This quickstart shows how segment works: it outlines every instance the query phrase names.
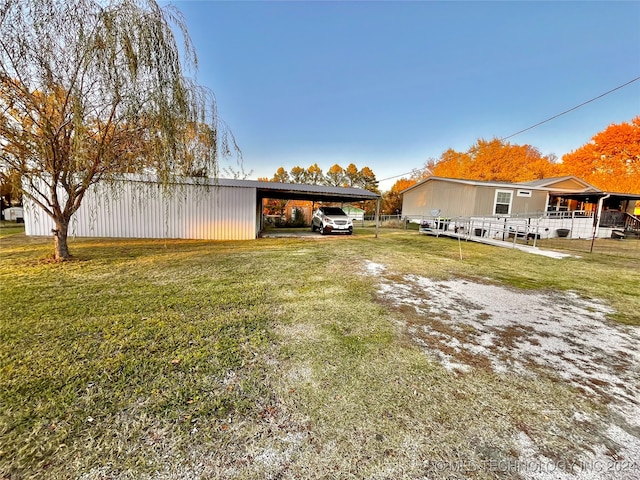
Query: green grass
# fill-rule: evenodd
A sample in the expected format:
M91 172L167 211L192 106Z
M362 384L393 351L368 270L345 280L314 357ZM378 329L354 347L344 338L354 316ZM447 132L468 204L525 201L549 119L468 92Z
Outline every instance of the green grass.
M20 224L13 222L4 221L0 221L0 238L1 238L24 232L25 228L24 224Z
M384 231L377 240L365 230L356 230L356 236L315 239L265 239L254 242L225 242L79 239L71 241L72 262L51 263L50 241L15 235L2 239L0 267L0 478L139 478L147 474L153 478L353 478L413 478L437 474L434 462L455 459L473 463L518 458L513 433L524 430L550 459L572 457L602 438L599 425L574 423L572 416L577 410L598 418L606 416L605 408L552 376L499 375L481 367L471 374L451 373L424 355L407 337L395 320L399 313L377 300L375 278L361 274L364 260L382 263L399 275L413 273L435 278L461 277L529 289L574 290L584 296L601 298L617 310L611 320L640 325L640 255L624 257L601 254L558 260L472 243L462 243L463 261L459 259L458 242L396 230ZM478 470L456 478L495 478L495 472Z

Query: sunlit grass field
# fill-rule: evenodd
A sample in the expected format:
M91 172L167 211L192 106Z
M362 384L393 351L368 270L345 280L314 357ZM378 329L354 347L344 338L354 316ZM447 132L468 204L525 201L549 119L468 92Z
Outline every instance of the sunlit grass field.
M369 230L357 230L354 236L226 242L159 240L79 239L70 241L73 260L63 263L51 262L51 240L12 235L0 239L0 478L419 478L433 474L437 462L455 459L481 464L488 461L518 458L513 432L525 431L550 459L575 456L599 437L597 423L578 428L571 420L575 410L605 418L606 407L553 377L504 375L480 369L470 374L447 371L409 341L397 322L397 314L377 298L375 278L364 271L365 260L382 264L399 275L416 274L438 279L459 278L536 290L572 290L585 297L602 299L616 311L610 321L640 326L640 252L632 249L623 255L591 254L560 260L472 243L421 236L412 231L384 230L376 240ZM480 468L455 478L513 478Z
M0 221L0 238L1 238L24 232L25 228L24 224L20 224L13 222L4 221Z

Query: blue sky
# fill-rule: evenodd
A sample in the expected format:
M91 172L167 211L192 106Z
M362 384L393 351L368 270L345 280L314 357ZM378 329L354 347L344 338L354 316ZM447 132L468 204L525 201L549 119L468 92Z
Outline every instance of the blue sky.
M438 158L448 147L464 152L480 138L505 137L588 100L640 76L640 2L402 2L328 1L250 2L178 1L173 3L184 15L199 58L198 82L214 90L220 115L233 131L242 150L244 170L252 173L249 178L271 177L278 167L319 165L326 172L332 164L370 166L380 181L422 167L428 158ZM579 147L610 124L625 122L640 114L640 80L555 120L510 139L512 143L534 145L544 154L562 155ZM381 182L381 188L386 191L396 179Z

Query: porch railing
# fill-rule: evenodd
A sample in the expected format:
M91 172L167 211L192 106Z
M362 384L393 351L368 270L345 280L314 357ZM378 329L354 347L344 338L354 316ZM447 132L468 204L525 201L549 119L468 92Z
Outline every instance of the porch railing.
M561 211L554 211L549 211L545 212L545 217L550 218L566 219L577 218L592 218L594 214L594 211L586 210Z
M625 230L640 231L640 218L625 212Z

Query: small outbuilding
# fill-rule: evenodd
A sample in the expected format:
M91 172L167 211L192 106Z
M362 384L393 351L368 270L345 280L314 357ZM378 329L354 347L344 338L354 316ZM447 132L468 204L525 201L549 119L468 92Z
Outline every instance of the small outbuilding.
M163 186L150 177L127 175L111 184L98 184L89 189L80 208L74 215L70 226L69 235L81 237L164 238L223 240L247 240L257 238L263 227L263 199L306 200L318 202L346 202L372 200L380 201L380 195L360 188L351 188L228 179L194 178L180 178L170 185ZM27 235L45 236L50 235L54 225L52 220L34 203L25 196L25 231Z
M2 210L2 216L5 221L20 223L24 221L24 211L23 207L10 207Z

